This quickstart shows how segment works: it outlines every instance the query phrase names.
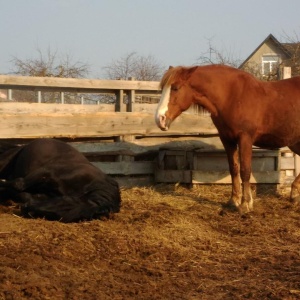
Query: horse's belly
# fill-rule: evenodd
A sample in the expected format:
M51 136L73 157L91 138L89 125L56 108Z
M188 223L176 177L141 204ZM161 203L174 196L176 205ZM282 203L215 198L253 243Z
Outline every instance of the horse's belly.
M294 135L279 135L281 136L270 134L264 134L259 137L254 141L253 145L254 145L261 148L279 148L293 145L299 142L300 142L300 136L298 135L292 136Z

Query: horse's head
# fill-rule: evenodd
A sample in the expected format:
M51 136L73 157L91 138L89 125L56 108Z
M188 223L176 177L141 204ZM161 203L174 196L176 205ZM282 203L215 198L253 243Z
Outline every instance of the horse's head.
M168 71L164 75L161 81L162 95L156 111L155 118L156 123L158 127L162 130L168 130L172 121L178 117L181 113L189 108L193 102L192 90L189 84L188 80L190 76L194 71L197 67L188 68L180 67L170 67Z

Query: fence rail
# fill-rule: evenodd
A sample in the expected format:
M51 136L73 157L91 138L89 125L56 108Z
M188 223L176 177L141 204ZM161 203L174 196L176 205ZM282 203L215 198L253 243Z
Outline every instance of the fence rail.
M10 97L0 104L1 123L0 130L0 140L10 140L26 142L30 139L45 137L51 137L65 139L90 158L99 167L109 174L116 175L149 175L153 177L157 166L154 158L159 156L160 149L180 149L186 153L189 149L214 150L223 149L216 129L211 120L209 115L201 113L197 107L193 107L174 121L169 131L165 132L159 130L154 121L155 104L143 104L135 102L136 98L145 95L160 96L159 82L81 79L26 77L0 75L0 89L35 91L39 93L48 92L59 92L111 94L117 96L114 104L89 105L46 103L26 103L16 102ZM291 161L289 169L294 177L297 167L294 157L283 158ZM197 182L201 182L203 176L198 172ZM176 175L178 171L170 170L172 177ZM123 102L126 95L127 103Z
M38 91L50 91L61 92L65 91L77 93L100 93L104 94L111 93L116 95L116 104L86 105L43 103L21 103L12 101L2 102L0 110L3 122L0 128L0 138L31 138L47 136L52 137L94 137L117 136L148 136L181 135L218 134L215 128L208 116L203 116L203 120L199 120L198 114L192 109L188 112L189 116L185 114L175 121L170 131L165 133L159 130L154 122L155 104L145 104L135 103L136 95L160 95L161 91L159 86L159 82L126 80L107 80L60 78L9 76L0 75L0 89L12 89ZM127 95L127 103L124 103L124 95Z
M132 111L132 105L135 101L136 95L160 95L160 91L159 82L151 81L119 80L82 79L68 78L38 77L0 75L0 89L8 89L7 97L8 101L13 99L11 90L18 90L33 91L37 92L37 102L41 102L41 92L61 92L61 103L64 103L64 93L68 92L77 94L84 93L111 94L116 96L116 111ZM126 94L128 99L127 104L123 104L123 99Z

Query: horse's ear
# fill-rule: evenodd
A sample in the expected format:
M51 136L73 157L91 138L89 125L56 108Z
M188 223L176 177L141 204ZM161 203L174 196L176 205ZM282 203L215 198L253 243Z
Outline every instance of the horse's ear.
M195 66L188 69L188 74L190 75L199 67Z
M169 70L173 68L173 66L169 66Z
M195 67L191 67L186 69L184 73L184 79L186 80L190 79L189 78L198 67L196 65Z

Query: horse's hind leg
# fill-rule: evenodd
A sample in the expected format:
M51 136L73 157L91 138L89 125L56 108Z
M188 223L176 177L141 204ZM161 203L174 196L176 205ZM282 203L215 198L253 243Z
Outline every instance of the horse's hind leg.
M291 189L290 200L295 203L300 203L300 174L298 174L293 182L291 186ZM289 146L289 147L295 154L300 155L300 143L298 143L292 146Z

